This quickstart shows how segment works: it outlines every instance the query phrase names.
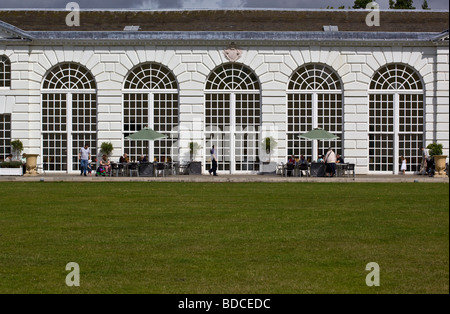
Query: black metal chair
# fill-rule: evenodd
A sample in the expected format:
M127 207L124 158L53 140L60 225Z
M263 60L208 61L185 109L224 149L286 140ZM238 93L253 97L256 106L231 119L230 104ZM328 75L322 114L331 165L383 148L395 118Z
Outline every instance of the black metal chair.
M346 172L347 172L347 176L350 176L351 171L353 175L354 178L355 176L355 164L348 164Z
M294 174L295 168L295 164L293 163L288 163L286 164L285 175L288 176L293 176Z
M112 163L111 166L111 172L113 176L119 176L121 173L123 168L121 168L118 164L114 163Z
M157 177L161 175L161 176L165 177L166 175L166 165L165 163L157 162L155 166L155 176Z
M308 164L304 163L306 164L300 164L299 167L299 176L303 177L303 173L305 173L305 176L309 177L310 176Z
M132 177L134 173L135 173L138 178L139 176L139 164L135 163L132 163L128 166L129 176Z

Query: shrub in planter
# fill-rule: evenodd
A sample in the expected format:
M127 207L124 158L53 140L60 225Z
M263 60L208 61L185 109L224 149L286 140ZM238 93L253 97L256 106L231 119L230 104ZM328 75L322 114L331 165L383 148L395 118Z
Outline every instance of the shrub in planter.
M23 143L19 139L11 142L11 145L12 151L18 159L19 157L20 159L21 151L22 153L24 146L23 148Z
M107 156L111 156L111 154L114 149L113 144L110 142L103 142L101 145L100 150L102 154L106 154Z
M427 148L429 151L430 156L435 156L442 155L443 153L443 146L442 144L432 143L427 146Z
M14 161L10 162L4 162L0 163L0 168L21 168L22 166L22 162L18 161Z
M193 160L195 159L196 155L196 154L202 147L196 142L191 142L189 143L190 155L190 159Z
M429 149L429 153L431 157L433 157L435 165L435 177L446 177L446 172L445 174L446 166L446 158L448 157L443 155L443 146L442 144L432 143L427 146L427 149Z

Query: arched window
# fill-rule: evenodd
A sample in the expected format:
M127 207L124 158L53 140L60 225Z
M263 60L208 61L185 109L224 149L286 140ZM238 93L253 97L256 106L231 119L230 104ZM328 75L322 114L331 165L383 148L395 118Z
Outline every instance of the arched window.
M408 172L415 172L420 170L421 155L420 148L423 144L424 136L424 109L423 102L424 96L422 80L417 72L407 65L399 64L389 64L380 68L372 78L369 91L369 171L398 173L400 166L399 160L402 155L408 160Z
M218 170L232 173L237 172L252 172L259 171L259 137L258 133L261 122L261 98L260 83L255 73L245 65L233 63L228 63L218 67L208 77L205 90L205 134L206 138L205 151L206 160L210 160L210 147L215 145L218 156ZM210 169L211 163L206 162L206 170Z
M137 66L130 72L126 78L124 85L123 105L124 111L124 138L134 133L139 131L145 127L149 127L158 132L165 134L168 138L155 141L156 142L140 141L134 141L124 140L124 151L134 160L139 160L141 155L148 156L150 161L170 161L178 159L178 147L174 146L178 140L179 108L178 84L174 75L168 68L160 64L152 63L145 63Z
M329 146L333 147L336 153L342 154L343 109L342 102L342 87L340 78L334 70L322 64L308 64L301 67L293 73L288 86L287 97L287 123L288 155L294 155L298 158L301 154L311 161L317 160L318 155L325 154ZM340 139L335 141L321 141L317 144L312 141L301 139L298 136L315 128L322 128L340 137Z
M0 57L0 88L3 87L10 87L11 85L11 66L9 58L3 55L1 56Z
M79 170L78 152L86 143L90 146L92 156L96 156L97 134L97 105L96 84L93 76L84 66L73 63L62 63L52 68L44 78L42 88L42 128L43 148L42 158L49 171L66 171L70 172Z

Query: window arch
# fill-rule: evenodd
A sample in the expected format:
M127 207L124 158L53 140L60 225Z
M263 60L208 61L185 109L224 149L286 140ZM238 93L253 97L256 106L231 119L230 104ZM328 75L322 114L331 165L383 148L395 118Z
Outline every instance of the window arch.
M303 155L312 161L317 159L318 155L324 154L329 147L334 147L337 154L342 154L343 115L342 94L342 86L340 78L336 72L326 65L314 63L303 65L293 73L288 84L287 93L287 123L288 155L294 155L298 157ZM315 142L298 138L299 134L305 133L315 128L322 128L340 137L340 139L335 141L320 141L317 148Z
M2 55L1 57L0 55L0 87L10 87L11 85L11 66L9 58L6 56Z
M90 90L96 89L96 85L95 80L92 74L83 66L79 64L71 63L65 63L56 66L51 69L44 79L43 84L43 89L77 90L85 89Z
M416 172L420 170L421 156L420 148L423 144L424 138L424 95L422 79L418 73L408 65L400 64L389 64L380 68L374 75L371 82L369 92L369 171L380 172L391 172L398 173L400 168L399 157L404 155L408 162L408 172Z
M259 128L261 124L261 98L260 83L255 72L243 64L233 63L228 63L215 68L208 77L205 87L205 134L206 142L204 151L206 160L210 159L209 149L214 144L219 157L218 170L232 173L237 172L254 172L259 171ZM206 170L210 169L211 163L206 161Z
M310 64L302 67L295 72L293 74L289 83L289 90L341 90L341 84L340 80L338 76L333 70L328 67L318 64Z
M127 77L124 85L124 89L132 89L151 90L155 89L168 90L178 90L178 85L175 77L171 71L163 65L154 63L147 63L139 65L132 70Z
M42 108L41 119L43 144L42 151L43 161L50 171L66 171L71 172L79 170L78 152L85 144L89 144L92 156L96 156L97 136L97 106L96 83L94 77L86 67L75 63L63 63L55 66L45 75L42 85Z
M400 64L390 64L384 66L377 71L372 79L370 86L370 90L422 90L423 88L422 82L417 72L410 67L406 65Z
M252 70L245 66L241 64L232 63L228 63L217 68L209 75L206 86L206 90L260 90L260 84L256 75Z
M144 63L133 68L127 76L124 83L123 106L124 131L124 151L129 155L131 159L137 160L143 155L148 155L149 160L162 161L170 161L178 159L178 147L175 145L178 140L179 134L179 106L178 83L174 74L166 66L156 63ZM168 138L149 143L148 141L130 141L125 139L125 137L140 130L147 126L155 130L168 136Z

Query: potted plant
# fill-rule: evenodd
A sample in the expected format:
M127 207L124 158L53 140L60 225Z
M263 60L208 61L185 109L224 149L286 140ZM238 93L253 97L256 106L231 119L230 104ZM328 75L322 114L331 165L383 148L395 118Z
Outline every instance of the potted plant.
M192 162L195 158L196 154L202 147L196 142L190 142L189 144L190 154L190 158Z
M11 142L11 146L14 156L15 154L15 159L20 160L20 157L24 147L23 146L23 142L22 144L21 140L18 139Z
M271 159L271 154L276 147L277 147L277 143L275 139L272 137L265 137L262 142L261 145L262 148L269 157L268 163L270 163Z
M443 144L433 143L426 146L429 151L429 155L434 159L435 167L435 177L446 177L446 172L445 174L446 166L446 161L447 155L443 155Z
M100 151L103 154L101 155L106 154L109 158L111 155L111 154L114 149L113 144L110 142L104 142L101 144Z
M13 175L20 176L23 174L22 166L22 162L20 161L13 161L9 162L4 162L0 163L0 175L5 175L9 176Z

